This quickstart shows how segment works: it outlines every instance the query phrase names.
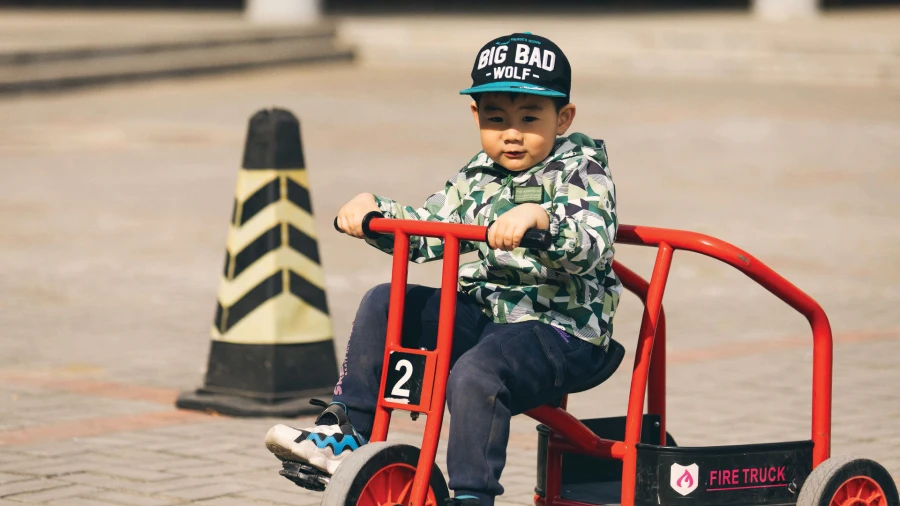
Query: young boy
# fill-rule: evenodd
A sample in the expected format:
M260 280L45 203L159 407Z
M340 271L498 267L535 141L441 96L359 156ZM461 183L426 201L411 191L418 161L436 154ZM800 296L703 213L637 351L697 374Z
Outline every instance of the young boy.
M367 212L380 211L385 217L489 225L488 243L462 243L462 251L477 251L478 259L461 266L447 402L451 414L448 453L449 487L455 491L454 505L494 505L494 497L503 493L499 480L505 462L511 416L554 401L581 385L603 365L612 329L612 319L623 287L612 270L613 244L617 229L614 186L607 166L605 147L578 133L564 138L577 110L569 101L571 70L564 53L548 39L523 32L492 40L479 51L472 72L473 86L460 92L473 98L470 108L481 135L482 150L419 209L402 206L392 200L366 193L356 196L341 208L336 223L349 235L364 239L361 223ZM305 461L331 474L350 452L366 442L372 428L382 369L390 285L379 285L365 294L354 321L341 374L332 402L318 418L315 427L299 430L281 424L271 429L265 438L268 449L282 458ZM409 285L404 326L404 345L435 348L440 289ZM410 261L423 262L442 258L443 246L441 239L412 237ZM550 230L553 245L545 252L518 248L524 232L530 228ZM392 237L365 240L383 251L391 253Z

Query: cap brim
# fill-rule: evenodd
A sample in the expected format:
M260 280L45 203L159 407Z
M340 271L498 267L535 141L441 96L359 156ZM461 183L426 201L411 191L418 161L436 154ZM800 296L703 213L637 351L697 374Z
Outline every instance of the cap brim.
M566 97L566 94L543 87L521 82L493 82L461 90L458 94L465 95L469 95L478 93L495 92L520 93L538 95L552 97Z

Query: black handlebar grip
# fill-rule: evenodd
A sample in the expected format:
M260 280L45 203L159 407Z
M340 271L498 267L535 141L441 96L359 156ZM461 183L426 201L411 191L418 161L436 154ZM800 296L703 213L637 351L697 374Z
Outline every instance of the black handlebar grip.
M520 242L519 246L525 248L541 250L547 250L551 245L551 235L549 231L540 229L529 229L524 234Z
M519 247L540 250L547 250L551 245L552 236L548 230L536 229L527 229L520 242ZM484 240L490 247L490 242L488 239L490 227L494 224L491 222L487 227Z
M362 224L363 233L367 238L372 239L377 239L381 234L374 232L370 230L369 225L370 221L374 218L384 218L384 216L381 212L377 211L371 211L363 217Z
M362 222L362 227L364 235L368 238L373 239L377 239L381 234L374 232L369 229L369 222L374 218L383 218L384 216L381 212L375 211L371 211L364 216ZM341 233L345 233L338 225L338 219L336 216L333 223L335 230Z

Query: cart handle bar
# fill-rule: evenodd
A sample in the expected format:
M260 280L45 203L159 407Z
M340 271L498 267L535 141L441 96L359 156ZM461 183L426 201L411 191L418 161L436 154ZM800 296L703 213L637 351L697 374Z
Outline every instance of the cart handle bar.
M830 456L831 434L832 372L833 348L832 331L827 317L821 306L808 295L750 254L724 241L702 234L685 231L641 226L619 225L616 243L646 246L655 246L660 249L683 250L699 253L719 260L737 269L804 316L810 324L813 336L812 430L812 439L815 443L813 466L817 465ZM651 278L651 284L657 280Z

